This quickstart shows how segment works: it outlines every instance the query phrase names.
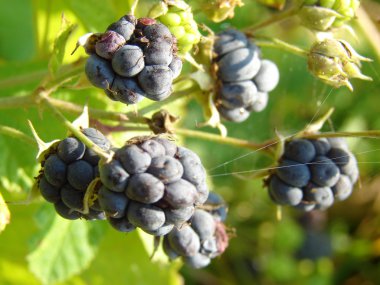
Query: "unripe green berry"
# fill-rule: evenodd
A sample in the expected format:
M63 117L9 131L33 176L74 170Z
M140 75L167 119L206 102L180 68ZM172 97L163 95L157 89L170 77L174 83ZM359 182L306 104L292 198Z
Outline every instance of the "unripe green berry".
M171 32L177 39L178 40L183 37L186 33L185 28L182 26L177 26L173 27L170 27L170 30Z
M176 26L180 25L181 21L181 17L178 14L169 12L169 13L166 14L160 17L159 20L164 24L168 26Z

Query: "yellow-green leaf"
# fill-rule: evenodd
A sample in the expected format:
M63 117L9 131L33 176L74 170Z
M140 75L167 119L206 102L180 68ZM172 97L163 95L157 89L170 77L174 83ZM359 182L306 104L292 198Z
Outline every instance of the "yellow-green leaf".
M55 76L60 67L61 67L63 60L65 54L66 46L68 39L74 30L75 26L67 21L64 15L65 14L62 14L61 21L61 28L59 33L56 39L55 39L53 51L49 63L49 70L52 75Z

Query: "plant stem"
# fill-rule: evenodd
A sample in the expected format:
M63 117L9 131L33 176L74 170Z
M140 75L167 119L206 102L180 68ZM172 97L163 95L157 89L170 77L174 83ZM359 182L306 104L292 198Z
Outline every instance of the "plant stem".
M380 131L378 130L370 130L366 131L348 132L334 132L312 133L302 135L303 138L308 138L312 139L321 138L325 138L344 137L365 137L369 138L371 137L376 138L380 137Z
M7 78L0 80L0 85L2 88L6 88L10 87L17 86L39 80L43 79L48 73L47 69L43 69L26 74L23 74L10 77L12 78Z
M35 145L36 143L36 141L31 137L25 134L18 130L7 126L1 125L0 126L0 133L7 135L11 137L19 139L23 141L28 144Z
M104 119L122 122L123 121L127 121L140 122L139 118L134 118L130 120L128 118L124 113L115 112L92 108L88 108L91 117L99 119ZM49 100L52 105L61 110L66 111L72 113L78 114L82 113L83 109L83 106L59 99L51 98Z
M36 104L35 99L33 94L29 94L29 95L13 97L6 97L0 98L0 109L6 109L17 108L28 107Z
M89 148L91 149L102 158L106 160L108 160L111 158L111 154L110 154L103 150L88 138L78 129L72 125L54 105L50 103L50 99L48 98L47 93L45 93L41 92L39 96L52 111L53 113L65 126L68 129L81 141Z
M284 20L297 14L300 8L300 6L296 6L282 12L276 14L267 19L262 22L254 24L253 26L247 27L243 29L243 32L250 33L252 33L269 26Z
M306 57L308 56L309 52L305 50L293 45L275 38L264 37L260 37L255 40L255 44L258 46L263 47L271 47L283 50L287 52L289 52L299 56Z
M268 149L267 149L265 144L261 144L255 143L251 141L235 138L229 137L223 137L219 135L201 131L178 128L175 131L176 134L181 135L186 137L197 138L209 141L216 142L221 144L225 144L237 147L243 147L252 150L261 150L268 153Z
M252 150L256 150L265 152L269 153L268 146L266 143L262 144L255 143L251 141L235 138L227 137L223 137L217 134L214 134L202 131L179 128L175 128L175 134L186 137L196 138L200 139L219 143L233 146L238 147L243 147ZM150 128L147 126L125 126L121 131L129 130L138 131L150 131Z

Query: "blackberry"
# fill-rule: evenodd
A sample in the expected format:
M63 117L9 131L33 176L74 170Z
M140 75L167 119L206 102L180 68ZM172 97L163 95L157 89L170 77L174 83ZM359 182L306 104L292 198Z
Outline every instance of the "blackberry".
M113 100L122 102L126 104L136 104L145 97L157 101L165 100L172 92L171 88L172 82L180 74L182 67L182 63L179 57L176 56L177 47L176 45L177 41L168 28L164 25L151 18L144 18L136 19L130 15L125 15L117 21L111 24L101 36L97 37L94 49L89 50L90 56L86 63L85 72L89 81L96 87L103 89L108 97Z
M352 192L353 186L358 178L358 168L356 160L353 154L349 151L344 139L296 139L286 143L284 153L279 162L279 166L270 176L267 182L269 190L269 195L274 202L281 205L289 205L305 211L310 211L316 209L326 209L334 204L334 200L342 201L348 198Z
M97 165L99 158L92 150L87 148L81 141L74 137L68 137L53 145L49 151L42 164L42 168L38 180L38 188L43 198L49 202L53 203L57 213L67 219L75 219L80 218L91 219L105 219L104 213L97 208L96 205L90 207L88 215L82 214L84 197L86 190L89 185L97 176ZM87 128L82 131L88 138L101 148L106 151L110 150L111 145L107 138L97 130L92 128Z
M123 147L116 150L112 160L99 166L100 178L103 186L99 195L99 203L102 210L111 218L110 222L114 227L122 231L133 230L136 226L150 234L158 236L166 234L175 227L181 227L190 219L194 212L195 206L203 204L206 200L208 195L208 188L206 182L206 172L198 156L193 152L183 147L178 147L168 139L161 137L139 137L133 139Z
M190 221L190 225L185 225L180 228L175 228L165 236L164 236L163 247L165 253L169 258L171 260L182 257L185 263L191 267L196 268L201 268L206 266L210 263L212 259L222 254L228 245L228 236L223 222L226 216L226 208L223 199L217 194L210 192L209 196L204 206L204 210L200 209L196 209Z
M215 75L217 79L215 103L219 112L224 119L235 122L241 122L246 120L249 116L250 112L259 112L266 108L268 100L268 92L272 91L277 85L279 81L279 72L277 66L271 61L265 59L261 59L259 48L250 42L244 34L236 30L231 29L223 32L217 35L213 48L215 55L214 61L216 70Z

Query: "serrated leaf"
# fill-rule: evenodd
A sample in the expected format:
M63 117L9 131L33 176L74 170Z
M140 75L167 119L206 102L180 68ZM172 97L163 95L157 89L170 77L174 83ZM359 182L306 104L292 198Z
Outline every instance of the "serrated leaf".
M62 14L61 21L61 27L58 35L56 39L55 40L51 58L50 57L48 68L49 66L49 71L53 77L56 75L59 68L61 67L65 53L67 41L74 30L75 26L67 21L64 15L65 14Z
M82 220L77 220L73 221L64 219L58 216L56 216L51 227L48 228L44 237L34 251L30 253L27 257L30 271L34 273L39 278L43 284L50 284L65 280L87 268L94 257L99 244L100 240L104 233L102 229L102 225Z
M1 192L0 194L0 233L4 230L7 224L9 224L11 215L6 203L5 202L3 198Z

